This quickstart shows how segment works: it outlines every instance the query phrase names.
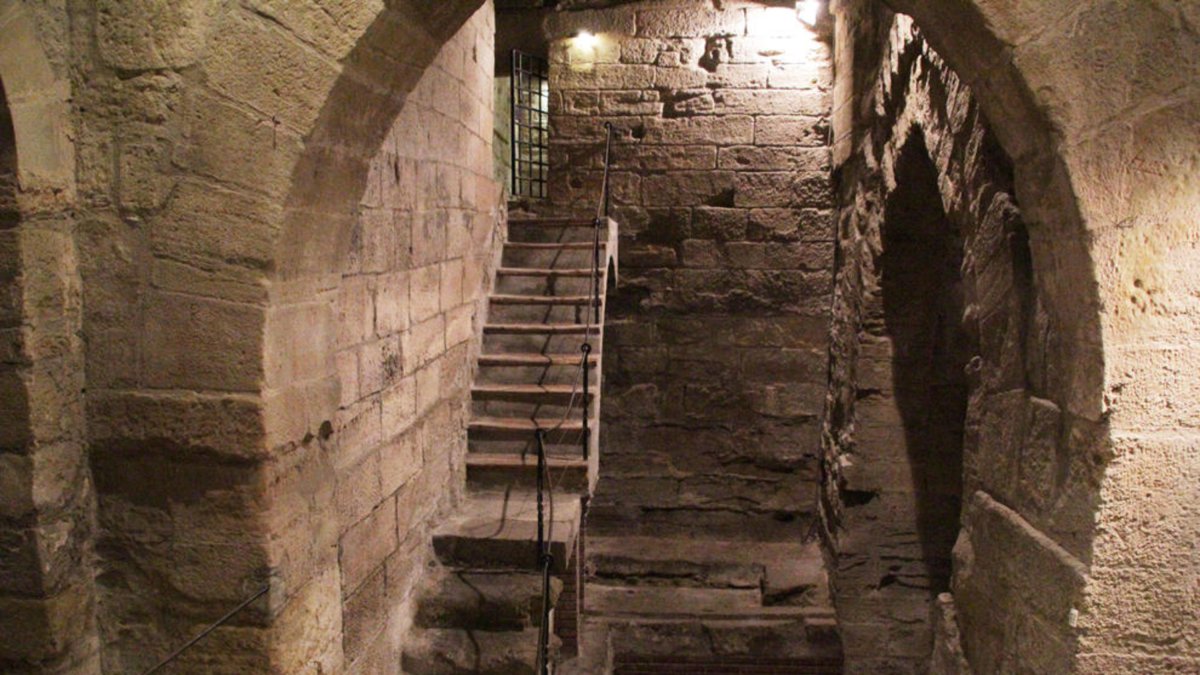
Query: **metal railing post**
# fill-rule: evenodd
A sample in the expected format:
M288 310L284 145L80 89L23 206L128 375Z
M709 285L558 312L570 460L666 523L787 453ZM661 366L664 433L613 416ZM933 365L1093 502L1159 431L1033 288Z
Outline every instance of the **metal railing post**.
M583 374L582 376L583 382L583 403L582 407L583 411L582 422L582 453L585 460L589 459L590 449L589 410L590 401L589 397L590 373L589 374L590 366L589 362L592 349L590 343L586 342L581 346Z

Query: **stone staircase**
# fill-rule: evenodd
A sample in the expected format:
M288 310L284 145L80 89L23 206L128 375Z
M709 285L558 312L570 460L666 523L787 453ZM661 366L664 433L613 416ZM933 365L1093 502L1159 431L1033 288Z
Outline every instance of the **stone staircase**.
M433 533L433 547L439 565L419 590L414 629L403 654L403 671L417 675L472 673L511 675L535 673L542 590L537 549L537 430L544 429L547 458L547 543L554 561L551 603L557 600L579 542L584 498L594 488L598 470L598 420L605 292L611 263L615 267L617 225L609 219L600 229L599 302L592 301L593 225L591 220L512 218L489 306L471 399L468 433L467 496L456 513ZM586 399L580 380L587 367L590 386ZM586 409L588 450L585 457L583 413ZM593 349L587 356L580 350L586 336Z
M842 673L842 652L822 554L818 543L774 542L662 536L589 536L587 544L584 625L587 637L575 672L592 674L691 673L719 674Z

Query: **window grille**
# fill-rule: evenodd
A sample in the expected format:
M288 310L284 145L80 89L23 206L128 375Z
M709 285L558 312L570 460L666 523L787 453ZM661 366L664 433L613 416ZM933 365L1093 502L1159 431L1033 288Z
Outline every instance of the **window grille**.
M545 198L547 194L547 178L549 162L548 143L549 97L548 66L546 60L514 49L512 55L512 124L511 135L512 157L512 193L514 197Z

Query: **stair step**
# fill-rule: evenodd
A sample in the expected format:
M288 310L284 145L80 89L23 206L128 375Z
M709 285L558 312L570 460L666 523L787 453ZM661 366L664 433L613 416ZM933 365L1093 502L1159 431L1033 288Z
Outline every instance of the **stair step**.
M508 222L510 226L542 227L551 228L580 227L593 227L595 223L592 219L553 217L549 218L510 218Z
M507 438L512 439L532 439L536 430L541 429L546 431L547 444L575 443L578 438L574 435L582 432L582 421L576 414L565 420L560 417L535 419L506 417L475 417L468 422L468 431L472 436L493 439ZM562 438L567 434L571 434L571 438Z
M498 294L490 296L490 302L494 304L509 305L585 305L592 304L597 305L602 304L602 299L593 300L590 296L584 295L555 296Z
M538 569L536 548L537 534L536 494L531 490L514 489L504 493L471 493L458 511L433 533L434 551L443 564L476 570L534 570ZM554 562L552 568L556 574L566 570L578 531L581 512L579 497L553 494L553 509L547 502L546 511L547 539Z
M818 630L837 625L837 617L832 607L761 606L740 608L716 606L718 601L696 601L702 605L708 602L707 609L679 611L684 607L673 605L680 596L667 594L658 605L649 604L648 597L655 597L652 593L642 597L630 595L630 602L625 605L616 604L621 596L603 597L603 592L597 589L615 588L590 583L587 587L587 612L590 621L606 623L626 623L630 622L675 624L699 621L715 621L730 625L745 621L754 625L766 623L800 623ZM712 591L712 589L700 589L656 588L655 591L703 590ZM595 593L600 593L603 598L594 604ZM664 611L662 607L671 607L671 611Z
M502 489L511 486L534 490L537 478L537 462L535 454L501 454L469 452L466 461L468 483L472 488L481 490ZM588 461L574 457L568 458L551 456L547 458L547 465L555 488L577 493L588 488Z
M571 324L492 324L484 325L484 334L552 334L556 335L587 334L598 334L600 330L599 325Z
M582 402L583 398L582 387L568 384L477 384L472 389L472 399L477 400L498 400L524 402L569 402L573 397ZM588 398L594 397L595 391L588 391Z
M516 353L506 354L482 354L479 358L479 365L486 366L521 367L556 366L581 366L582 355L566 354ZM588 366L593 368L598 362L598 355L592 355L588 357Z
M542 250L546 251L563 250L591 250L595 242L518 242L510 241L505 243L505 247L515 250ZM602 240L599 243L600 248L604 249L608 243Z
M496 270L497 276L548 277L588 277L592 276L592 268L529 268L501 267Z
M667 607L674 615L703 617L716 616L738 616L763 610L761 592L757 589L705 588L658 586L611 586L599 584L589 584L587 588L585 612L607 616L617 614L659 616Z
M531 628L520 632L510 631L495 632L452 629L434 629L414 630L404 646L402 657L402 672L420 675L536 675L538 629Z
M589 575L601 583L720 588L761 588L765 604L806 608L828 607L828 582L823 555L817 542L761 542L683 537L621 535L617 536L589 536L586 566Z
M607 553L602 550L598 551L588 550L587 573L595 583L635 582L639 584L673 587L721 588L761 588L765 577L764 567L760 564L749 562L700 561L681 559L649 560L619 553Z
M792 618L703 618L689 617L677 619L633 618L609 623L608 633L618 661L646 658L695 659L714 664L730 659L766 658L833 665L840 664L842 656L841 645L837 632L822 626L813 626Z
M540 623L542 583L541 575L533 572L479 572L444 570L420 595L415 621L419 628L453 628L492 631L520 631ZM562 580L551 578L551 607L555 604L562 588Z

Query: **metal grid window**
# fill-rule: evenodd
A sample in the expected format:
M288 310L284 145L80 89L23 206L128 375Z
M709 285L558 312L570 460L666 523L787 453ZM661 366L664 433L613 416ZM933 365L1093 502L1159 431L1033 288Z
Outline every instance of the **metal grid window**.
M512 56L512 195L518 197L543 198L547 197L549 98L548 66L545 59L513 49Z

